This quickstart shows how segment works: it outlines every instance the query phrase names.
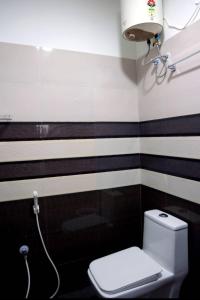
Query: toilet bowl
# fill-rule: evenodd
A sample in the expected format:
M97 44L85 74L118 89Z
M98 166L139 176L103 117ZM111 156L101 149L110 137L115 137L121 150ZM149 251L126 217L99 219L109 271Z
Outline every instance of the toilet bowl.
M143 249L136 247L132 247L106 256L95 260L91 262L88 269L88 273L90 280L98 294L102 297L107 298L134 298L138 297L157 298L178 298L181 285L188 271L188 236L187 224L181 220L159 210L152 210L145 212L144 217Z

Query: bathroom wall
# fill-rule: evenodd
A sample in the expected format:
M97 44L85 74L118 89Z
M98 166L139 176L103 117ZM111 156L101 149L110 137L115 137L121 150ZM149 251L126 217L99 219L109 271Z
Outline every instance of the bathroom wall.
M55 276L46 259L40 243L32 207L32 192L37 189L40 199L40 221L47 247L55 262L61 275L61 286L60 295L93 295L84 287L88 286L87 269L90 261L97 257L134 245L141 246L142 236L142 210L158 208L171 212L189 223L190 269L192 270L183 287L182 296L195 295L198 286L195 273L199 263L199 150L198 56L183 64L174 76L167 75L166 80L156 82L154 73L150 66L143 68L139 60L136 67L134 43L121 42L119 23L119 1L58 1L48 1L48 10L44 1L20 1L23 6L10 1L0 3L0 57L0 106L2 115L11 114L13 122L0 122L0 223L1 245L0 254L2 291L1 295L5 298L21 298L25 294L26 284L26 272L23 260L18 251L21 244L28 244L30 248L29 258L32 278L31 298L48 297L53 290L55 283ZM162 51L171 53L174 60L198 48L196 37L199 31L199 22L195 25L169 40L164 45ZM55 48L49 52L38 46ZM72 34L72 28L79 32L79 36ZM71 18L76 8L77 18ZM75 292L82 289L82 293Z
M0 41L28 45L39 46L76 51L130 58L136 58L135 46L133 43L125 41L120 34L121 30L120 9L120 0L83 0L27 0L20 0L16 1L10 0L5 1L0 1Z
M141 148L141 164L142 200L143 210L155 208L159 208L172 213L188 222L189 226L189 261L190 271L183 288L182 292L184 297L195 297L195 293L197 293L198 285L196 274L200 266L199 253L200 249L199 230L200 219L199 215L200 193L200 159L199 155L200 143L200 126L199 78L200 74L199 55L197 55L177 65L177 71L172 73L168 70L166 76L156 79L154 66L151 64L144 65L144 58L137 61L139 95ZM190 27L177 35L166 41L161 48L162 55L170 52L172 63L200 49L198 38L200 27L199 21ZM156 53L152 53L152 58ZM159 72L162 72L159 66Z
M32 208L32 194L35 189L39 194L41 227L49 250L61 274L61 289L60 293L64 293L83 284L87 277L87 267L92 259L128 246L134 242L139 245L141 241L140 213L139 133L135 60L58 50L48 53L30 46L0 43L0 55L1 65L0 84L1 114L12 114L13 122L0 122L0 200L2 244L7 246L1 249L2 280L4 287L2 293L6 298L19 297L23 295L26 284L26 274L23 261L18 251L20 245L28 244L30 248L30 262L33 281L31 296L38 297L38 289L41 297L47 297L54 285L54 273L50 270L40 243ZM16 289L9 290L7 286L16 283ZM10 269L13 265L15 270L10 278ZM41 278L46 278L46 284ZM9 262L4 260L10 258Z
M0 225L1 243L6 246L0 249L1 276L2 288L1 293L4 298L20 298L24 296L26 288L26 272L23 259L18 252L20 245L27 244L30 248L29 258L32 282L30 297L35 298L47 298L53 291L55 284L55 276L46 258L39 239L32 207L33 203L32 194L35 189L39 194L41 228L49 251L58 268L61 278L60 295L84 289L89 283L86 269L94 258L134 245L141 245L141 224L139 133L138 93L136 83L136 63L133 59L117 57L124 53L118 38L120 37L116 15L117 9L113 11L116 1L109 1L108 10L105 15L106 2L93 1L92 6L79 7L82 20L77 16L77 28L82 29L79 42L73 42L73 37L69 34L70 22L65 20L64 26L56 26L56 33L44 35L44 27L52 24L51 12L55 9L55 1L50 1L50 10L45 11L40 1L27 1L21 10L12 2L0 3L1 9L5 8L1 25L5 28L7 40L2 36L4 31L0 32L0 105L1 115L11 114L12 122L0 122ZM102 16L104 25L95 32L101 35L101 39L97 44L97 36L89 31L84 35L82 21L91 29L91 20L86 19L92 7L96 13L92 22ZM37 7L45 16L45 21L49 17L47 25L38 17L36 7L33 11L33 2L37 3ZM38 41L40 46L52 46L53 50L49 52L35 46ZM64 35L62 27L66 28L66 43L61 44ZM62 39L56 40L56 36L61 28ZM33 39L34 33L41 36L42 45L39 39ZM5 26L8 19L12 21L9 28ZM69 0L69 11L75 8ZM109 30L105 33L104 27L107 23ZM56 16L60 14L60 7L56 6L58 10ZM66 12L65 1L61 1ZM22 21L24 30L19 26ZM99 4L94 8L94 2Z
M191 0L184 1L180 0L164 0L163 2L164 12L164 16L167 20L167 22L165 20L164 25L164 40L166 41L170 38L179 33L181 31L174 28L169 27L167 23L168 22L170 26L171 25L179 28L183 28L187 23L190 19L194 12L196 8L196 3L199 1ZM195 13L196 17L194 21L198 21L200 18L200 14L196 15Z

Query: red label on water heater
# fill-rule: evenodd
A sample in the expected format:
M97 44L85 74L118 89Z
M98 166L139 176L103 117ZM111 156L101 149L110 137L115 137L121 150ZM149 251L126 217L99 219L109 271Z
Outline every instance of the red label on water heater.
M156 11L155 7L156 9L156 1L154 0L148 0L147 5L148 5L148 9L151 20L154 20L155 15Z
M156 5L156 1L154 0L148 0L148 6L153 7L157 6Z

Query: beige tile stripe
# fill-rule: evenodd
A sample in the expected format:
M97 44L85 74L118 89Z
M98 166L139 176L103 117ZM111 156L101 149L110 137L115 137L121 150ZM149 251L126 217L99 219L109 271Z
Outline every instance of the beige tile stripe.
M200 137L150 137L148 138L115 138L93 139L63 140L32 141L6 142L0 142L0 162L25 161L31 160L54 159L64 158L85 157L113 155L128 154L140 153L149 154L180 157L195 159L200 159Z
M60 158L86 157L97 156L111 155L130 154L139 153L139 138L109 138L105 139L90 139L68 140L39 141L32 141L10 142L0 142L0 162L24 161L31 160L53 159Z
M56 177L37 179L24 180L4 182L0 182L0 202L7 201L31 198L34 190L38 191L40 197L58 195L81 192L106 189L133 185L142 184L184 199L200 204L200 182L160 173L141 169L130 170L98 173L80 175Z
M178 157L193 159L200 159L200 137L151 137L147 138L140 138L140 152L146 154L160 155ZM187 200L200 204L200 182L192 180L169 175L151 171L145 170L141 170L141 182L142 184L159 190L173 195Z
M141 180L142 184L152 188L156 189L187 200L200 204L200 182L195 181L178 177L151 171L143 170L142 168L141 173Z
M68 176L46 178L38 179L24 180L4 182L0 182L0 202L6 201L17 200L32 198L32 194L34 190L38 191L40 197L57 195L80 192L98 190L127 186L133 185L140 184L140 173L139 169L130 170L98 173L80 175Z
M149 154L180 157L195 159L200 159L200 137L150 137L148 138L141 138L140 141L140 153Z
M142 153L200 159L200 137L153 137L151 138L128 138L96 139L64 140L45 141L11 142L4 142L0 143L0 162L12 161L44 159L95 156L121 154ZM80 192L108 188L112 188L137 184L142 184L159 190L182 198L200 204L200 182L145 170L141 170L141 180L140 177L140 170L134 170L107 172L70 176L54 177L39 179L24 180L4 182L0 182L0 201L6 201L30 198L34 189L38 190L41 196L46 196Z

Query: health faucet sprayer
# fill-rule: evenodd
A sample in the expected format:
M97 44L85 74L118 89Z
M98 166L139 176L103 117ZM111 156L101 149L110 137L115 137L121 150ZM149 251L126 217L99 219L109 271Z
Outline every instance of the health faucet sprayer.
M38 200L38 193L39 192L35 191L33 193L34 204L33 207L33 211L36 217L36 219L37 227L41 242L45 253L55 272L57 279L57 286L55 291L54 292L50 297L50 299L54 298L57 294L60 287L60 279L58 271L49 254L46 247L41 231L40 227L39 220L38 216L40 211Z

